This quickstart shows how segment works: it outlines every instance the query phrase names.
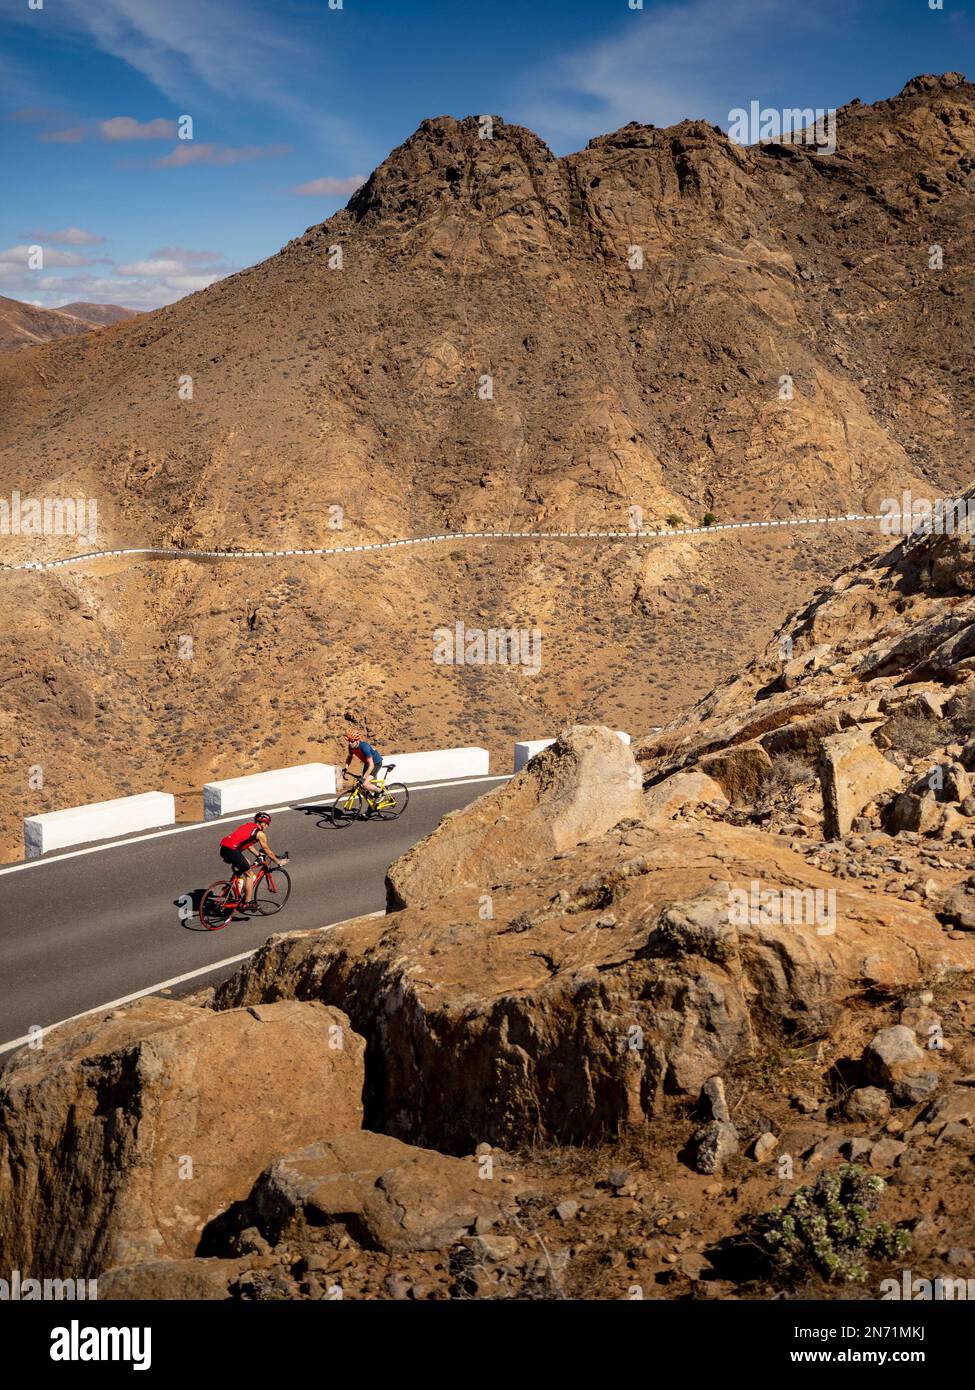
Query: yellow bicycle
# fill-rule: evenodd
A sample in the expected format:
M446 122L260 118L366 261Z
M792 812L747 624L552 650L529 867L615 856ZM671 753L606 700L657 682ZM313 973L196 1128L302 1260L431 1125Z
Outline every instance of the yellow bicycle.
M342 774L354 782L353 787L336 798L331 812L333 826L343 828L360 819L368 818L375 814L384 820L395 820L405 811L409 800L409 790L403 783L387 784L386 777L393 771L395 764L383 765L375 780L380 788L379 792L371 792L362 786L363 776L346 772Z

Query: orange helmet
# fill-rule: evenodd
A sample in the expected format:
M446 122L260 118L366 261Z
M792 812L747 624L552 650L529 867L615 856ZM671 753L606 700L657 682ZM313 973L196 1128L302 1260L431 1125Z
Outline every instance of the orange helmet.
M356 730L348 730L346 735L348 743L355 743L359 742L362 736L360 731Z

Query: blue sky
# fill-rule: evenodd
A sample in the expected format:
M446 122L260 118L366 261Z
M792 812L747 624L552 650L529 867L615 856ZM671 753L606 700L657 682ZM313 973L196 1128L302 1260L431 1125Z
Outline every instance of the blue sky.
M170 301L262 258L345 204L354 186L427 116L493 113L530 126L560 155L633 119L663 125L700 116L727 128L729 111L757 99L767 106L838 106L856 96L867 103L893 95L916 73L960 70L975 79L975 0L944 0L940 11L920 0L681 0L626 0L340 0L261 0L0 0L0 293L53 307L77 298L147 308ZM27 268L27 247L44 247L44 269ZM192 116L193 140L177 139L177 122Z

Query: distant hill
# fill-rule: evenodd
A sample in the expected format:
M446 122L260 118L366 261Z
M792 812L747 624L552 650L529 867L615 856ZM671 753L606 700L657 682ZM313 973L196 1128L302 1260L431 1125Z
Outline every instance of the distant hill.
M76 302L55 310L40 308L32 304L0 296L0 351L16 349L50 342L88 332L95 328L107 326L136 316L136 312L116 305L105 305Z
M138 311L127 309L117 305L74 302L60 307L56 312L74 317L94 326L108 326L137 316Z

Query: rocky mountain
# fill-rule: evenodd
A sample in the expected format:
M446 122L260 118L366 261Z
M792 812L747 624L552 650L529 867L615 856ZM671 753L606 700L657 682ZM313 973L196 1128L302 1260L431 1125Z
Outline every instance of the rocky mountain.
M892 100L840 110L835 156L788 144L742 147L700 120L663 130L631 125L561 159L522 127L437 117L395 150L341 212L257 266L130 324L7 356L0 363L0 492L90 498L97 506L97 544L250 549L318 546L462 529L604 529L870 511L903 488L937 496L965 485L971 456L975 89L958 74L917 78ZM673 538L666 541L466 542L447 548L317 560L205 564L103 562L48 574L3 574L11 618L4 631L3 845L14 848L21 814L159 784L184 795L226 769L228 745L241 772L339 750L332 732L350 710L391 747L486 742L507 764L512 738L548 734L567 721L606 721L638 733L675 715L739 664L815 586L882 543L875 523L844 527ZM433 664L433 631L460 621L474 628L538 628L545 641L541 673ZM89 536L0 536L0 559L45 558L95 549ZM44 788L27 796L27 767L45 766ZM147 750L135 775L128 752Z
M52 310L0 296L0 351L7 351L50 342L88 332L93 328L107 326L136 316L136 312L112 305L103 305L78 302Z

